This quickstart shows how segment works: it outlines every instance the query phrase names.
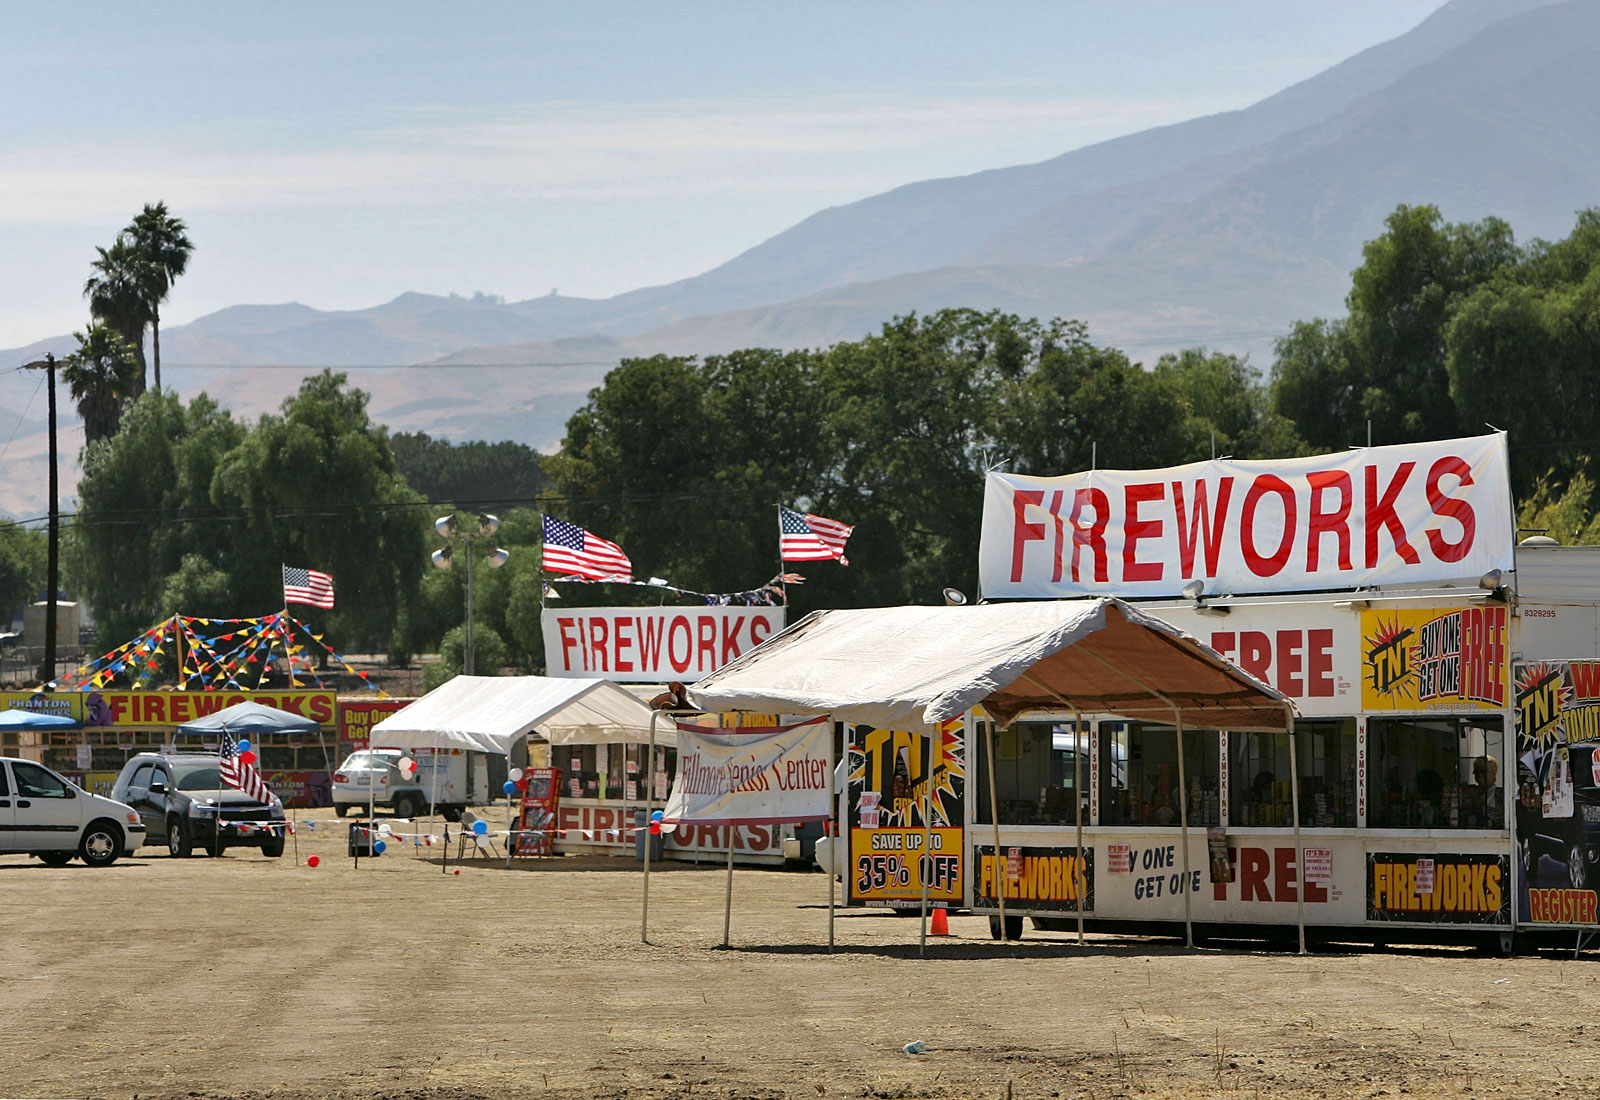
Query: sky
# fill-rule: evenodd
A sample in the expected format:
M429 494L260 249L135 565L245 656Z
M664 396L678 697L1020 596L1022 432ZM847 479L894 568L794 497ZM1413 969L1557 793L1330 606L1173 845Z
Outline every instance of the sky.
M914 181L1042 160L1106 138L1250 104L1418 24L1443 0L1077 0L754 4L742 2L361 3L0 2L0 348L82 328L88 316L81 292L93 257L146 203L161 200L188 223L196 252L162 312L168 326L233 304L298 301L322 309L367 308L406 292L497 294L514 301L551 292L598 298L703 272L816 212Z

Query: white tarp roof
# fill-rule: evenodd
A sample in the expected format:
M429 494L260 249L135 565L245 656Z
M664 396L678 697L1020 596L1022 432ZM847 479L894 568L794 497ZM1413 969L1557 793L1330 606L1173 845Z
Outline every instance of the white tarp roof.
M980 705L1002 725L1027 712L1075 706L1085 713L1106 713L1157 722L1173 722L1176 704L1186 727L1240 730L1284 730L1293 723L1289 698L1238 668L1188 633L1114 598L1085 601L1043 601L962 607L905 607L815 612L689 688L694 703L710 711L739 710L780 714L827 713L837 720L911 732L932 732L938 722Z
M651 707L616 684L606 680L577 678L458 676L372 727L370 743L375 747L450 747L505 754L524 735L535 734L555 744L646 742L650 737ZM660 722L658 744L671 745L674 740L670 722Z

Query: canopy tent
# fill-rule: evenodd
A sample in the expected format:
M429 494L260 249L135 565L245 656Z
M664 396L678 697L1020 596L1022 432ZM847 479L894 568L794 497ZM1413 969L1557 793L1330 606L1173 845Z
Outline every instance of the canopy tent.
M607 680L580 678L458 676L372 727L370 743L401 748L458 748L508 755L518 739L535 732L553 744L602 744L650 741L651 707L616 684Z
M72 728L79 728L81 723L69 716L14 708L0 712L0 729L9 730L38 730Z
M1243 731L1285 731L1293 729L1294 707L1288 697L1235 666L1188 633L1115 598L1086 601L1046 601L960 607L902 607L815 612L692 686L691 699L706 710L830 714L835 720L934 736L938 723L980 706L1002 727L1028 712L1048 710L1111 714L1174 724L1181 745L1184 726ZM1185 875L1189 857L1186 799L1179 799ZM991 806L995 806L992 733L988 743ZM1291 775L1298 840L1298 785L1291 754ZM1181 746L1177 755L1179 790L1187 790ZM994 814L994 852L1001 852L998 814ZM1082 851L1081 800L1077 799L1078 849ZM1004 890L996 896L1004 928ZM1187 891L1184 920L1192 943Z
M177 727L174 733L182 735L207 735L228 732L238 735L255 736L276 733L307 733L320 731L319 723L308 717L251 701L242 701Z
M903 607L815 612L691 687L695 703L708 710L830 714L837 720L930 735L941 722L981 705L1002 727L1029 711L1068 709L1171 721L1211 729L1283 731L1291 727L1291 704L1287 697L1237 667L1192 636L1117 599L1057 601L957 607Z

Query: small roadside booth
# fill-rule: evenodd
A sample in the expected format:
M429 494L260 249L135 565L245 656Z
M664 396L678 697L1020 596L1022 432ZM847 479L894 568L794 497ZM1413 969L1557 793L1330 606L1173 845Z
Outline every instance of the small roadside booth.
M1185 730L1225 728L1280 732L1293 728L1294 706L1284 695L1241 669L1192 636L1115 598L961 607L907 607L816 612L759 648L699 682L690 694L705 709L828 715L849 725L852 744L875 730L904 731L922 739L931 763L943 722L966 717L968 730L983 730L981 749L987 760L992 800L996 733L1033 711L1067 711L1077 715L1106 714L1167 724L1174 745L1185 742ZM994 915L996 931L1020 932L1020 918L1008 919L1007 902L1025 896L1027 851L1015 836L1003 837L997 822L971 831L957 862L944 867L964 884L965 903L975 911ZM931 879L947 877L932 852L932 816L925 815L921 843L907 838L898 852L851 851L846 876L920 878L925 912ZM1184 924L1205 865L1206 835L1191 832L1181 802L1177 814L1180 838L1162 858L1183 900ZM1093 850L1084 843L1082 802L1075 811L1076 838L1056 853L1060 888L1074 899L1093 897ZM1177 750L1179 789L1187 788ZM980 725L973 716L979 708L990 720ZM930 766L924 782L936 779Z

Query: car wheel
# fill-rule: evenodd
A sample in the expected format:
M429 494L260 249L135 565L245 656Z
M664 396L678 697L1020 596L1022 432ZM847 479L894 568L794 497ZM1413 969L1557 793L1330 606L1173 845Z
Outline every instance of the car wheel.
M49 852L38 853L38 858L49 867L65 867L76 854L70 851L53 851Z
M347 804L340 803L334 806L336 814L339 818L345 818L348 814L351 807Z
M121 829L110 821L96 820L84 831L78 853L84 862L91 867L106 867L114 863L122 852L123 836Z
M1023 919L1020 915L1012 916L1008 914L1004 920L1005 939L1013 941L1022 940L1023 930ZM1001 939L1001 919L997 914L989 916L989 921L991 938L997 940Z
M219 843L206 843L204 850L209 857L216 858L221 857L226 850L226 846Z
M167 836L167 843L169 854L172 858L188 858L192 853L192 841L182 819L174 816L168 819Z
M281 857L284 851L285 843L284 836L276 835L264 841L261 847L262 854L270 858L276 858Z
M1576 890L1586 889L1589 881L1589 872L1584 844L1578 842L1573 842L1568 846L1567 865L1569 881L1572 888Z
M414 794L406 793L397 796L393 803L393 813L395 817L409 819L419 816L421 812L420 800Z

